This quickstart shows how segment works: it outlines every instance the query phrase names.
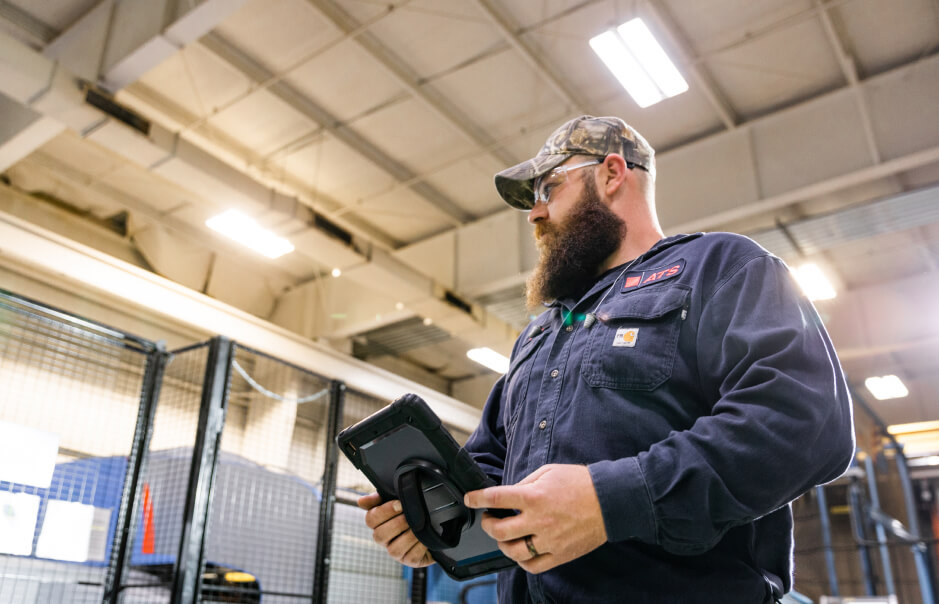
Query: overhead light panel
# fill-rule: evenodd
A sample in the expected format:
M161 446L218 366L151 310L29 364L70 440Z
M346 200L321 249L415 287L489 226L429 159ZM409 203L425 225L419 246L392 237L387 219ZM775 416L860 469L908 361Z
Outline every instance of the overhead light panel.
M808 298L812 301L823 300L835 298L837 294L831 282L824 273L819 266L813 263L806 263L799 267L792 270L798 283Z
M261 226L251 217L237 210L230 210L206 220L207 226L244 246L248 247L269 258L275 259L295 250L294 246L286 239Z
M865 386L877 400L884 400L907 397L909 393L908 390L898 376L894 375L887 375L878 377L870 377L865 380Z
M466 354L468 358L498 373L505 374L508 370L510 362L508 358L501 354L487 347L470 349Z
M641 19L635 18L612 30L607 31L592 38L589 43L592 48L640 107L644 108L687 91L689 85Z

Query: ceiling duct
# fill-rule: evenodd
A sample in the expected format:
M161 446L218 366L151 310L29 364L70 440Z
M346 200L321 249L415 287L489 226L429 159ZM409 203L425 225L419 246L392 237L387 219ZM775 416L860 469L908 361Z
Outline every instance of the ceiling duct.
M521 284L509 287L479 297L476 301L489 312L503 321L519 330L523 329L531 320L532 314L526 307L525 285Z
M772 253L784 258L789 258L814 254L858 240L911 229L939 222L939 187L934 186L907 192L827 214L799 220L784 225L792 239L788 238L779 227L750 234L751 237Z
M363 333L354 344L354 355L363 359L370 356L389 355L398 355L425 346L448 340L450 336L447 332L434 325L425 325L422 319L417 316L400 322Z
M149 135L151 125L150 121L141 116L131 109L117 102L109 95L98 90L91 86L86 84L85 87L85 102L139 132L145 136Z
M443 297L444 301L470 315L472 315L472 305L459 297L449 290L446 290Z
M347 245L353 247L353 235L340 226L317 213L313 216L313 225L322 231L343 242Z

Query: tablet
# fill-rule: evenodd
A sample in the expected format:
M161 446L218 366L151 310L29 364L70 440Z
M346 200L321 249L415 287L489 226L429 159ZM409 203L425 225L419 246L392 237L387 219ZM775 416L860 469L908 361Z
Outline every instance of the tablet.
M449 576L457 580L464 580L497 571L516 564L502 554L497 545L481 528L482 510L473 510L463 505L463 496L466 492L495 485L465 450L460 447L423 399L414 394L406 394L374 414L341 431L337 438L338 445L349 460L368 478L384 501L398 499L411 529ZM515 513L509 510L488 510L499 516Z

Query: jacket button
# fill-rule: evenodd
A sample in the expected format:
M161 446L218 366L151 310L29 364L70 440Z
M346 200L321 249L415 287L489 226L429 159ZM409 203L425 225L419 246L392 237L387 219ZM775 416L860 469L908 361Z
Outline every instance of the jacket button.
M558 369L555 369L551 371L550 375L553 379L554 378L558 377L559 373L560 373Z
M567 325L565 329L566 332L570 332L573 331L573 325Z
M543 430L545 429L547 425L547 421L546 420L542 420L539 424L539 429Z

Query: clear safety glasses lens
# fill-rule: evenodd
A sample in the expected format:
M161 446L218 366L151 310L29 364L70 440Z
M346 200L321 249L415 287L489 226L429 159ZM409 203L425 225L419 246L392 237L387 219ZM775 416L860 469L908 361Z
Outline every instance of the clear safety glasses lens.
M565 182L569 172L586 167L602 163L603 159L596 159L572 165L559 166L553 169L549 172L535 181L534 185L535 198L534 200L535 204L542 203L549 203L551 194L555 188L559 186Z

